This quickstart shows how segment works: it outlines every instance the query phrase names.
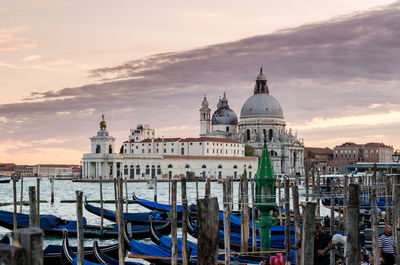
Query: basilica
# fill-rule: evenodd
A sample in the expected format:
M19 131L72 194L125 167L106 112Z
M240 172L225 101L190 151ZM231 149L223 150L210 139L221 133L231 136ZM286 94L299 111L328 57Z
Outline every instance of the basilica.
M128 138L116 153L115 138L109 135L104 115L100 124L100 129L95 136L91 137L91 152L83 155L82 178L112 178L120 176L133 179L166 178L176 178L194 176L202 177L219 178L231 177L236 178L246 170L251 179L257 171L258 158L261 153L264 140L266 140L275 174L295 176L304 174L304 144L291 129L287 130L280 104L269 92L266 78L263 74L261 68L254 87L254 94L246 100L241 110L240 121L230 107L225 93L218 103L216 109L212 115L206 95L201 103L200 114L200 137L186 138L177 137L173 138L155 137L155 130L148 125L139 124L129 132ZM252 156L245 156L246 147L254 151Z
M239 121L234 111L229 108L228 100L225 93L218 103L216 109L212 115L206 95L201 103L200 114L200 136L233 139L253 147L257 156L261 155L264 139L266 139L275 174L298 175L304 174L304 142L297 137L297 133L293 134L291 129L287 130L281 106L277 100L270 93L266 78L261 69L256 81L253 95L246 100L242 107Z

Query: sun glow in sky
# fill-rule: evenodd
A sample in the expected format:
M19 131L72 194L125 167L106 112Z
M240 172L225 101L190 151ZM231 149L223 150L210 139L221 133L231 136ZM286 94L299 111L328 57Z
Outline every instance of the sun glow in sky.
M332 147L349 139L359 143L374 141L400 147L399 132L400 126L399 94L400 32L396 22L399 17L399 2L379 0L346 1L342 0L266 1L183 1L31 0L5 0L0 3L0 130L0 162L14 162L20 164L51 163L79 163L82 154L90 150L88 138L96 133L102 112L106 112L109 132L117 138L117 146L126 140L130 128L134 128L137 123L147 123L157 130L158 136L175 137L197 136L199 132L198 111L203 94L207 93L213 111L220 95L226 91L231 106L239 117L242 103L251 95L254 79L260 66L264 67L272 95L276 97L282 106L288 126L296 130L307 146Z

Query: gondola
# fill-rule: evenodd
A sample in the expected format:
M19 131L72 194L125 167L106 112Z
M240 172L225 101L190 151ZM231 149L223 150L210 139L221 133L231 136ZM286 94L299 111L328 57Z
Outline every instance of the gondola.
M61 256L61 261L63 265L68 265L77 264L77 257L75 253L70 249L68 239L68 232L69 231L65 230L63 232L63 238ZM84 264L87 265L92 265L103 264L101 263L95 263L85 260L84 259Z
M139 213L124 213L124 218L126 221L135 225L149 225L149 216L153 216L155 224L164 224L168 222L166 219L168 218L167 214L165 213L160 213L156 211L151 211L153 212ZM87 203L87 202L86 198L85 201L84 205L86 210L98 216L101 216L101 208ZM103 209L103 217L108 220L111 221L116 222L116 216L115 211L112 211L107 209Z
M10 178L0 178L0 183L8 183L12 180Z
M369 210L371 209L370 200L369 200L365 197L361 197L360 200L360 209L365 210ZM384 211L386 207L386 201L384 197L382 197L375 203L377 203L377 207ZM331 199L329 198L325 198L322 200L322 204L327 207L330 207L331 205ZM338 206L343 206L343 198L335 198L334 206L340 205ZM391 205L392 205L391 201L390 204Z
M70 221L61 219L53 215L40 215L40 226L44 231L45 235L59 236L63 236L63 230L66 229L71 237L76 237L76 221ZM84 217L84 237L89 238L98 238L105 239L118 237L118 227L116 224L112 227L104 227L102 233L100 226L86 224L86 220ZM13 214L14 213L0 210L0 225L11 230L13 229ZM132 226L132 231L131 236L136 239L142 239L150 237L148 226ZM29 227L29 215L17 213L17 218L18 228L25 228ZM170 233L170 222L155 228L163 233Z
M133 201L134 201L140 205L148 209L157 211L162 212L167 212L171 211L172 207L171 205L167 204L163 204L159 203L144 199L141 199L136 196L134 192L133 194ZM177 205L177 212L181 212L182 210L182 205Z
M98 243L97 241L94 241L93 246L93 253L94 257L98 263L102 264L113 265L119 265L119 263L118 259L113 259L115 258L110 257L106 254L99 248ZM129 262L125 261L125 265L144 265L141 263L133 262Z

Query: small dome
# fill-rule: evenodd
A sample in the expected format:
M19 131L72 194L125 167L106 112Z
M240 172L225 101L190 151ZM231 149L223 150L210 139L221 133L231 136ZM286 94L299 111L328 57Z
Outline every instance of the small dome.
M143 130L143 125L142 124L138 124L137 126L137 130Z
M205 95L203 100L201 104L203 108L204 107L208 107L209 105L208 101L207 100L206 95Z
M212 125L236 125L238 124L238 120L236 114L229 108L219 108L221 109L217 109L213 114L212 119Z
M283 112L281 107L278 101L272 96L268 94L255 94L248 99L244 104L241 110L240 118L251 117L278 117L283 118Z
M107 127L106 121L102 120L100 123L100 128L102 129Z

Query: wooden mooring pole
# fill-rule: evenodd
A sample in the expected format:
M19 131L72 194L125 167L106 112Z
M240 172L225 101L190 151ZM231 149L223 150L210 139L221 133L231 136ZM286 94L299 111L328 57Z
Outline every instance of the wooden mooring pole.
M31 228L26 228L14 230L12 233L13 241L13 245L23 248L24 258L24 265L43 265L43 238L44 234L42 229L35 227Z
M128 195L129 197L128 190L128 184L127 177L125 177L125 197L126 213L130 212L129 211L129 199Z
M172 193L171 204L172 216L171 229L171 240L172 238L171 247L171 258L172 256L171 264L173 265L177 265L178 263L178 253L177 232L177 181L173 179L172 184Z
M391 189L390 176L386 176L385 179L385 207L386 205L385 224L387 225L391 225L392 210L391 209Z
M103 195L102 180L102 176L99 177L100 191L100 199L101 215L101 226L100 230L102 234L103 233L104 221L104 216Z
M81 191L76 191L76 206L77 226L77 243L78 247L77 256L77 264L79 265L83 265L84 263L84 244L83 223L83 208L82 204L83 192Z
M18 224L17 223L17 191L16 184L17 180L15 176L13 178L12 176L13 184L13 207L14 205L13 212L13 230L17 229Z
M371 213L371 217L372 225L371 223L372 237L372 248L373 264L380 264L380 260L378 251L379 251L378 243L379 239L378 225L379 223L378 219L377 200L377 190L376 186L377 182L376 176L377 170L376 162L374 165L372 179L372 188L371 205L372 209Z
M231 229L230 216L231 212L230 201L229 195L230 196L231 183L227 180L223 182L223 204L224 222L223 220L224 226L224 245L225 261L225 265L229 265L231 264L230 259L230 235Z
M360 199L360 188L359 184L349 184L349 200L348 209L347 216L348 214L347 221L347 229L346 236L347 234L346 255L346 265L356 265L361 264L360 238L360 225L359 221Z
M255 197L255 191L254 178L252 178L251 180L251 184L252 202L252 241L252 250L253 252L257 251L257 242L256 233L257 235L256 228L256 216Z
M37 189L36 194L37 199L36 202L36 209L37 219L36 221L39 228L40 226L40 177L39 177L35 180L37 180L37 184L36 189Z
M54 203L54 183L55 179L54 176L52 176L50 177L51 185L51 203Z
M39 227L37 220L36 197L36 193L35 186L30 186L29 189L29 196L30 208L29 223L29 227Z
M211 187L210 178L208 178L206 179L205 188L205 198L208 198L210 195L211 191Z
M335 208L335 180L331 179L331 192L330 211L330 234L333 235L334 235L335 221L335 214L334 216ZM330 251L330 265L335 265L335 251Z
M397 253L396 258L396 263L394 264L400 264L400 219L400 187L399 189L400 181L400 176L398 173L397 175L393 177L394 182L393 189L393 193L394 199L393 203L394 209L394 217L395 215L394 222L394 228L393 226L395 236Z
M188 204L186 190L186 179L182 177L181 182L181 188L182 208L182 264L184 265L188 265L189 263L189 255L187 245L187 240L188 220Z
M347 231L347 222L348 216L347 212L348 208L348 175L345 175L344 177L343 194L343 223L344 233L348 232Z
M290 244L291 246L290 237L290 194L289 179L287 176L284 181L285 203L285 230L285 257L285 263L286 265L290 265Z
M20 182L20 213L22 213L23 199L23 177L21 177Z
M123 204L123 181L122 177L119 177L117 182L118 186L117 188L118 190L118 217L117 221L118 227L118 249L119 265L123 265L125 264L125 260L124 239L124 232L125 230L124 225Z
M24 255L22 247L13 246L13 245L4 244L0 244L0 264L5 265L25 265L24 260Z
M278 197L279 201L278 208L279 225L282 225L283 224L282 213L282 205L281 188L281 179L277 179L278 187Z
M248 198L248 188L247 173L244 169L244 173L241 179L240 186L241 184L241 213L241 251L243 252L247 252L248 250L249 228L249 219Z
M314 265L314 242L315 218L316 202L306 202L303 215L303 228L302 239L303 245L302 243L301 260L301 265Z
M300 239L301 241L301 223L300 216L299 197L299 193L298 189L299 181L297 181L296 185L293 185L292 188L293 205L294 215L295 235L295 242L298 242ZM297 260L300 264L301 259L301 255L300 251L296 251L296 262Z
M198 240L198 265L206 265L217 264L218 260L217 258L218 248L218 235L219 227L218 228L219 219L218 214L219 210L217 197L207 198L197 200L197 208L198 214L197 218L198 222L198 229L199 233Z

